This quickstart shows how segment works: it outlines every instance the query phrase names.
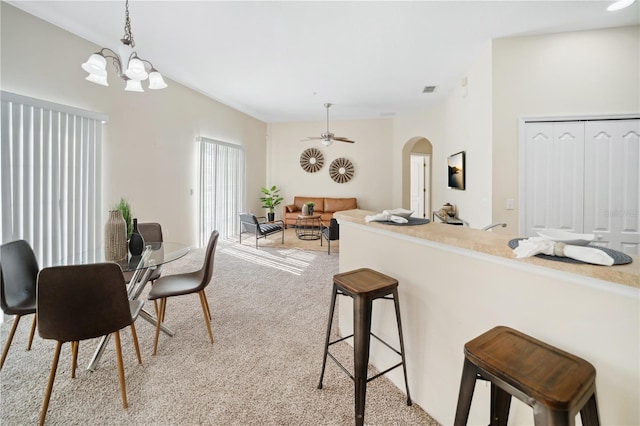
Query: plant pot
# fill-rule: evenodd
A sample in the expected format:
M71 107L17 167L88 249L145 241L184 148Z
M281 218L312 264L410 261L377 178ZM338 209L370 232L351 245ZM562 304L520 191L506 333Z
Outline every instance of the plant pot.
M269 222L273 222L275 219L275 213L271 212L272 213L267 213L267 218Z

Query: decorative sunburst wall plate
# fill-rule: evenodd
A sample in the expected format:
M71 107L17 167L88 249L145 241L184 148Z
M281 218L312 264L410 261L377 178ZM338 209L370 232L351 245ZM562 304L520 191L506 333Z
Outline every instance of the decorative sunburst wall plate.
M323 167L324 163L324 159L323 155L319 149L313 148L308 148L301 154L300 159L300 165L306 172L310 173L314 173L318 171Z
M354 166L348 159L344 158L338 158L332 162L329 169L329 173L331 177L335 182L340 183L345 183L349 181L353 177L354 173Z

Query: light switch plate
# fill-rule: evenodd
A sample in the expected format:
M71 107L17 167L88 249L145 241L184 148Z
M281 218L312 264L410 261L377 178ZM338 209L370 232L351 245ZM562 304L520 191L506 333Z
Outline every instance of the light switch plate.
M510 198L506 200L506 209L509 210L514 210L514 199Z

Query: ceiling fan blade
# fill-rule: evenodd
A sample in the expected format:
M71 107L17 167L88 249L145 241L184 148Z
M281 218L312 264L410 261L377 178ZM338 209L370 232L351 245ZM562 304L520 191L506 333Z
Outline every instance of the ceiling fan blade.
M301 139L301 141L319 140L324 139L325 138L319 137L308 137L304 139Z
M333 140L344 142L350 143L354 143L356 142L345 137L334 137Z

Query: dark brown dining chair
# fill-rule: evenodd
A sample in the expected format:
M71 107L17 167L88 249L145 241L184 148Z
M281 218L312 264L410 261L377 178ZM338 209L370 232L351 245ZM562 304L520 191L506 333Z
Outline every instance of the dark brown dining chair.
M159 278L151 288L147 298L153 301L160 300L159 307L156 312L157 320L153 355L157 354L157 348L161 323L165 320L166 302L168 297L172 297L196 293L199 295L207 329L211 343L213 344L213 335L210 322L211 314L208 303L206 298L205 289L213 277L213 271L215 252L219 235L219 231L213 231L210 237L206 250L204 262L201 269L192 272L166 276Z
M35 254L29 244L24 239L7 243L0 246L0 305L4 314L15 315L14 321L8 338L5 344L0 362L0 371L3 366L20 320L22 316L36 313L36 285L39 268ZM27 352L31 349L33 339L35 332L37 319L34 315L28 343Z
M116 354L123 407L127 408L126 389L119 330L128 326L132 328L134 344L139 353L138 343L131 312L133 303L139 307L143 304L142 300L132 301L128 300L123 274L117 263L97 263L91 264L44 268L38 275L37 306L38 332L42 338L57 341L44 398L40 421L40 426L44 423L54 382L62 345L66 342L72 342L72 370L76 370L79 341L114 334Z

